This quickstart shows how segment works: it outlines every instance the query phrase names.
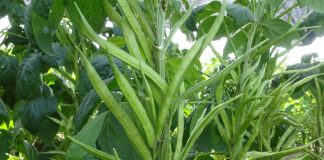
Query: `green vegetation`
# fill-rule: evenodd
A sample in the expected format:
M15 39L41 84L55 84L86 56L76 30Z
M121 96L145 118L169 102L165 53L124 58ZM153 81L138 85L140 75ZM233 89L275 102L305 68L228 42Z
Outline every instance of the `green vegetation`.
M315 60L317 53L305 55L299 64L284 67L280 62L288 50L298 45L309 44L315 37L324 35L324 2L320 0L299 0L289 8L283 7L288 0L237 0L232 4L225 1L214 1L201 5L184 0L68 0L32 0L28 5L22 0L0 0L0 17L8 16L11 26L0 33L4 36L0 53L0 159L27 159L31 160L64 159L121 159L125 160L142 159L173 160L196 159L200 160L217 159L241 160L246 159L324 159L324 63ZM175 32L180 30L195 43L189 50L180 50L178 45L172 42ZM211 47L216 57L205 71L198 59L207 47ZM292 23L290 12L299 7L308 7L313 11L309 14ZM222 53L217 52L211 41L226 37L227 42ZM277 51L279 47L285 49L281 52Z

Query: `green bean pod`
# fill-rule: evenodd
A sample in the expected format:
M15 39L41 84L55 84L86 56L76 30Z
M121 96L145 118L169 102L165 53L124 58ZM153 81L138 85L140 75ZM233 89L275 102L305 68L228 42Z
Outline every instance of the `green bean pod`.
M151 160L152 158L151 154L140 133L136 127L136 126L127 114L118 103L115 99L111 92L109 90L104 82L100 77L86 57L81 53L80 53L82 61L84 62L87 73L92 84L95 90L107 106L112 113L120 123L125 130L128 137L131 142L136 150L144 159Z

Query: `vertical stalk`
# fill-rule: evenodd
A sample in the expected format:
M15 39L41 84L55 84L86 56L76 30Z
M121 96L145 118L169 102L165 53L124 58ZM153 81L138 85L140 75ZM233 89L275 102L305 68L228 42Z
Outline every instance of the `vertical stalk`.
M324 125L323 118L323 107L324 107L322 103L323 102L322 93L318 79L319 78L315 78L314 81L315 81L318 99L317 101L318 111L317 119L318 123L317 122L318 126L318 136L323 135L323 129ZM323 140L320 140L319 143L322 147L324 144Z
M158 56L159 54L158 61L159 73L163 80L164 78L165 80L165 61L164 63L165 53L163 52L164 50L164 38L165 32L164 28L165 22L165 14L161 6L158 9L158 13L156 19L157 17L157 29L156 36L157 34L158 48L157 46L158 52Z
M74 69L75 76L76 78L76 82L78 82L80 77L79 68L79 64L78 66L79 62L79 55L77 51L75 51L75 53L73 57Z
M184 112L184 108L185 104L183 100L179 105L178 112L178 117L177 134L176 146L175 148L173 160L178 160L180 158L181 154L181 150L183 146L183 142L184 128L184 117L185 119ZM184 85L183 83L180 89L180 93L181 93L185 90Z

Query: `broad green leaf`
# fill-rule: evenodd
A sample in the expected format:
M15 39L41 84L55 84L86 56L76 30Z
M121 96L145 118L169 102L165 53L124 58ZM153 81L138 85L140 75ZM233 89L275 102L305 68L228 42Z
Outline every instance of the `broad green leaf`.
M184 24L185 24L185 27L191 31L197 31L198 30L195 19L195 14L194 13L190 15L187 19Z
M55 55L48 55L50 54L44 55L42 55L41 60L42 58L42 62L52 68L59 68L59 66L63 66L65 63L67 59L67 48L64 47L64 48L57 42L51 44L53 50L53 54Z
M185 27L191 31L197 31L198 28L197 28L196 24L203 20L203 19L207 18L211 15L215 14L215 13L219 12L221 5L221 3L217 1L213 1L207 4L200 5L192 9L192 12L189 17L186 17L185 22ZM190 8L192 7L191 5Z
M51 30L51 28L48 23L47 20L38 15L37 13L33 12L32 15L32 26L35 39L38 45L41 49L43 51L47 54L50 55L55 55L55 53L52 47L53 38L53 34L54 34Z
M77 131L81 130L81 129L83 126L85 124L95 108L100 101L100 97L98 96L94 90L93 90L89 92L88 93L82 100L80 104L77 109L77 112L75 113L74 120L74 124Z
M106 118L107 114L107 112L105 112L100 114L86 124L81 130L74 138L78 141L86 145L90 146L94 146L97 139L100 133ZM72 143L67 150L65 158L70 160L79 159L83 159L88 153L84 151L80 145L76 143Z
M46 143L50 143L53 139L58 131L59 127L56 123L52 122L48 117L55 116L56 111L57 107L57 102L56 98L52 97L39 97L30 101L29 101L20 107L20 111L19 113L23 126L31 133L40 137L42 141Z
M27 6L25 10L24 19L24 31L26 36L30 42L31 44L35 45L36 43L34 39L32 24L32 13L33 11L32 6L31 4Z
M14 84L19 65L17 60L14 57L10 56L0 55L0 86L6 87L6 88L11 86Z
M1 125L3 121L8 121L9 119L9 114L7 106L5 105L1 98L0 99L0 123Z
M34 29L32 24L33 22L33 14L35 14L39 16L40 17L39 19L46 21L48 17L49 12L51 8L51 1L53 0L32 0L30 4L26 7L26 10L24 16L24 27L25 33L32 45L36 45L35 39L33 31ZM43 25L44 25L44 22L43 21L39 22ZM38 25L37 23L36 25Z
M6 0L1 0L0 7L1 8L0 13L0 18L2 18L7 15L14 21L11 21L11 25L14 26L18 24L19 25L22 21L24 14L25 7L21 5L22 4L18 1Z
M264 32L266 37L272 39L272 40L275 39L281 35L282 35L288 32L292 27L289 23L280 19L271 19L273 20L269 20L262 23L263 28L265 32ZM298 32L294 34L289 36L285 38L282 42L277 45L279 45L283 47L288 47L292 45L292 40L298 40L299 38Z
M25 154L26 158L31 160L34 159L38 159L38 155L37 150L33 145L24 139L22 139L21 142L23 146L24 152L24 156Z
M106 17L104 11L103 5L101 4L102 0L69 0L66 9L72 21L78 26L83 23L82 22L80 16L76 8L74 3L76 3L79 8L83 14L83 15L93 29L94 29L98 34L104 25L105 19Z
M41 65L40 55L38 54L33 54L29 57L24 59L23 63L20 66L17 74L16 85L16 94L17 98L21 98L26 99L38 97L41 93L41 81L40 76L42 64Z
M317 12L324 13L324 9L323 11L324 5L324 1L322 0L299 0L300 2L309 7L315 11Z
M1 131L0 129L0 143L1 141L0 146L0 159L4 159L2 160L8 159L8 153L10 152L9 148L10 146L10 142L12 138L6 131Z
M53 113L55 114L50 114L52 115L47 117L40 123L39 128L41 128L37 131L36 136L40 138L45 144L49 144L53 143L54 139L58 132L60 128L60 125L55 122L48 117L53 117L57 119L59 119L59 117L57 113Z
M110 114L105 122L104 126L101 132L97 142L101 150L106 152L110 154L114 154L114 149L117 151L119 158L124 159L140 159L139 155L137 154L135 149L133 147L130 140L129 140L125 131L122 126L115 117L111 114Z
M91 63L101 77L107 79L105 78L109 78L113 76L113 74L111 66L109 63L107 56L103 54L96 54L91 61ZM122 68L122 64L121 63L118 59L113 59L114 63L116 63L116 64L118 68Z
M33 11L40 15L42 17L46 19L48 18L48 15L51 9L52 1L54 0L32 0L30 4L32 7Z
M197 23L219 12L221 8L222 4L218 1L211 1L211 2L203 6L199 6L201 10L198 12L196 17L195 18L195 22Z
M254 16L250 9L239 4L231 4L229 5L228 5L227 9L226 9L230 16L234 19L235 27L236 28L238 28L243 26L250 22L254 21Z
M188 70L186 73L185 77L184 75L184 80L186 83L186 85L190 86L195 84L201 80L202 80L202 77L200 72L202 66L199 60L196 60ZM167 60L166 64L168 72L168 76L171 80L177 72L176 72L179 67L181 63L182 57L179 57L174 56L167 58Z
M76 91L82 96L86 96L88 92L92 90L93 89L91 85L91 83L89 79L85 69L82 69L80 72L79 82L78 83L76 87Z
M220 39L218 38L225 37L226 35L226 30L227 30L230 34L234 29L234 24L233 19L226 16L224 17L224 21L218 33L216 34L215 39ZM217 16L209 16L209 17L203 20L199 26L197 34L197 38L199 38L208 33L210 29L210 28ZM226 28L225 30L225 27L224 23L226 24Z
M206 126L204 130L196 141L194 147L195 149L200 151L201 152L208 152L211 150L215 151L216 152L225 152L227 148L226 144L220 135L220 133L219 133L215 123L211 122L210 124Z
M49 14L48 20L49 26L51 30L55 30L58 25L59 25L61 20L63 17L65 9L64 4L64 0L52 0L52 4L50 13Z
M223 58L226 59L227 59L229 54L234 52L235 54L239 54L236 56L240 56L245 51L247 44L248 37L241 31L233 35L233 37L231 37L231 41L229 38L227 41L224 48L223 54Z

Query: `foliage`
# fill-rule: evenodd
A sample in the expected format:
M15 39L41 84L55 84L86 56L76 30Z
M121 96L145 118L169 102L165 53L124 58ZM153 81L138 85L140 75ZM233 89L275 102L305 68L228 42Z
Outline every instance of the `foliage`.
M324 137L324 71L323 62L316 60L316 53L303 56L301 63L285 67L281 66L279 62L288 50L296 46L311 43L315 37L323 35L324 21L322 10L324 4L319 0L300 0L288 9L282 8L286 1L256 0L237 0L233 3L222 1L212 1L202 5L197 5L188 1L164 0L160 1L152 0L137 1L133 0L75 0L71 1L57 0L33 0L29 2L21 0L1 0L0 5L0 17L9 16L10 26L2 31L4 39L1 43L0 62L0 159L156 159L160 160L171 159L285 159L323 159ZM193 43L192 48L181 50L172 40L177 31L182 31ZM293 10L304 6L309 7L312 11L310 15L302 18L296 23L286 16ZM201 55L208 46L216 56L205 72L199 60ZM226 38L226 44L222 53L218 53L211 42L221 38ZM284 52L279 52L277 48L284 48Z

